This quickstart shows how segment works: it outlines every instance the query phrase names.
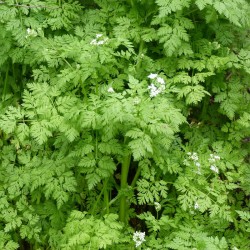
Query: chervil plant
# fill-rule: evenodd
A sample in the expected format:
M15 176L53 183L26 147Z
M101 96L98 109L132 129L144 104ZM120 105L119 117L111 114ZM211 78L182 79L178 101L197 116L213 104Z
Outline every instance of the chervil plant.
M250 4L244 0L146 0L117 1L111 0L79 1L35 1L15 2L7 0L0 4L0 34L1 38L0 79L1 100L0 111L0 249L7 249L171 249L249 249L249 208L250 180L249 163L250 91L249 76L250 70L249 18Z

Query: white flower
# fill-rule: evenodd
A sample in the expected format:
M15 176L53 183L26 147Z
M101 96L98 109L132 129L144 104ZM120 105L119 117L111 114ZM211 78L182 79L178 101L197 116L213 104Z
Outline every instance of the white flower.
M105 44L107 42L108 38L102 39L104 40L100 40L98 39L104 35L100 34L96 34L96 39L94 39L89 43L92 45L97 45L97 46Z
M148 89L152 91L156 91L157 89L157 87L153 84L152 84L148 86Z
M210 163L211 162L212 163L216 161L216 160L220 160L220 156L212 154L210 154L210 158L208 159Z
M97 41L98 40L94 39L89 43L92 45L97 45Z
M201 175L201 167L200 169L201 164L199 162L195 162L195 164L197 167L197 174Z
M32 31L29 27L27 30L26 30L28 35L30 35Z
M196 162L197 160L198 162L199 158L196 152L191 153L190 151L188 154L189 155L189 159L191 159Z
M26 38L31 37L29 36L35 37L39 34L36 33L38 32L32 29L28 28L27 28L26 32L27 32Z
M157 78L155 79L157 80L153 82L156 84L150 83L152 84L148 86L148 89L150 89L150 97L154 97L161 93L165 90L165 82L163 78L157 76L159 75L152 73L149 76L148 74L148 78L153 79Z
M214 163L216 160L213 158L209 158L209 162L212 163Z
M136 231L133 235L133 241L135 242L136 246L137 247L141 245L145 240L145 232L140 232Z
M111 87L109 87L107 91L110 93L114 93L115 92L113 88Z
M97 44L98 45L103 45L105 43L104 40L100 40L102 41L98 41Z
M159 75L151 73L149 76L148 74L148 78L153 79L154 79Z
M219 160L220 160L220 156L216 155L214 155L214 159Z
M198 168L199 167L202 165L198 162L195 162L195 164Z
M154 97L158 95L161 91L153 84L152 84L148 86L148 88L150 91L150 97Z
M219 172L218 168L214 165L211 165L210 168L211 170L217 173L219 173Z
M161 209L161 204L157 202L154 202L155 209L156 211L160 211Z
M195 162L196 161L199 159L198 156L192 156L191 160L192 158Z
M165 82L163 78L159 77L157 77L157 82L163 85L165 84Z
M195 210L199 208L199 204L196 202L195 201L194 208Z

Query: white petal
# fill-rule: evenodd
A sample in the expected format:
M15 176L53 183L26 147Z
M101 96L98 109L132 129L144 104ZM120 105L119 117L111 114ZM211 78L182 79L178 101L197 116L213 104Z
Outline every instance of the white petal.
M101 45L105 43L104 42L103 40L100 41L99 42L98 40L97 45Z
M163 78L159 77L157 77L157 82L161 84L165 84L165 82Z
M199 167L202 165L198 162L195 162L195 164L198 168Z
M151 73L149 76L148 74L148 78L153 79L154 79L159 75Z
M115 92L113 88L111 87L109 87L107 91L110 93L114 93Z
M97 45L97 41L98 40L94 39L89 43L92 45Z

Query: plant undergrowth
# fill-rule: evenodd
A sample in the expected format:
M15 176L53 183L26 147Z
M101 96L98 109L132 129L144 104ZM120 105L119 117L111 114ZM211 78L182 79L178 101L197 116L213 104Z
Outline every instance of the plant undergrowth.
M58 0L29 0L21 1L5 0L0 3L0 94L0 248L8 250L21 249L77 249L148 249L189 249L206 250L219 249L246 250L250 248L250 214L249 210L250 180L250 42L250 5L248 0L98 0L90 1Z

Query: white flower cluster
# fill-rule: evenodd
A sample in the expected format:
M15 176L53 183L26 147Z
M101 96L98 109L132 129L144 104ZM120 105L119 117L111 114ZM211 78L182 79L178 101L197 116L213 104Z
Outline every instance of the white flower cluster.
M217 173L218 175L219 171L216 165L215 164L216 161L220 160L220 156L212 154L210 154L210 158L208 159L211 165L210 164L210 169L216 173Z
M151 73L148 77L149 78L155 81L153 82L155 83L150 83L152 84L148 86L148 88L150 91L150 97L154 97L156 96L165 90L165 83L164 79L158 76L158 74ZM159 86L156 86L157 85Z
M191 159L195 162L199 160L199 158L196 152L190 153L192 152L188 152L187 154L189 157L189 159Z
M110 93L114 93L115 92L113 88L111 87L109 87L107 91Z
M192 152L188 152L187 154L189 157L189 159L193 160L194 163L197 167L198 168L197 173L200 174L201 174L200 167L201 165L198 160L199 160L199 158L196 152L190 153Z
M32 37L36 37L38 35L37 31L36 31L32 29L29 28L26 30L27 34L25 37L25 38Z
M102 34L96 34L96 38L91 41L90 44L92 45L96 45L97 46L105 44L108 40L108 38L105 38L101 40L100 38L104 35Z
M154 202L155 209L157 212L161 210L161 204L157 202Z
M145 232L140 232L136 231L133 235L133 240L135 243L136 247L140 246L145 240Z
M200 207L199 206L198 202L195 202L194 207L195 211L196 210Z
M210 154L209 162L211 162L212 163L218 161L216 160L220 160L220 156L212 154Z
M218 168L214 165L211 165L210 168L211 170L218 174L219 172Z

